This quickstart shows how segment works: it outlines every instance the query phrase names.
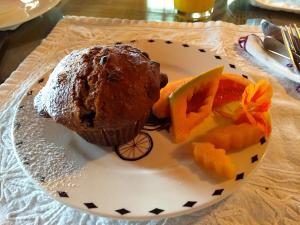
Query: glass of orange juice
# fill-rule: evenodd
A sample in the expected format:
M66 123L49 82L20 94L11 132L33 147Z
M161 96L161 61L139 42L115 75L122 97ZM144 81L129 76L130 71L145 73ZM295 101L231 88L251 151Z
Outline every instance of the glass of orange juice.
M174 0L174 5L177 10L177 15L180 19L188 21L200 21L207 20L212 14L213 13L215 0Z

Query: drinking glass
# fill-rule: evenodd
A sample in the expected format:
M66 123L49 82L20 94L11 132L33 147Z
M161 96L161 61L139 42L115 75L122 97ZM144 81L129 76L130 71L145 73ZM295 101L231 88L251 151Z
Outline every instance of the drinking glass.
M177 16L178 16L180 20L189 21L204 21L208 19L212 15L214 8L215 0L174 0L174 5L177 11Z

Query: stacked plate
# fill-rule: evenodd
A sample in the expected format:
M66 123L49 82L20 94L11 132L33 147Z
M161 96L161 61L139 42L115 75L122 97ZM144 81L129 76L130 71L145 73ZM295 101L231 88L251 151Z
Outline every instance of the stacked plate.
M297 13L299 14L300 12L300 1L298 0L250 0L250 4L251 4L254 6L272 10L283 11Z
M0 30L11 30L15 29L20 25L23 23L28 21L38 16L39 16L48 11L58 4L61 0L42 0L44 1L38 0L0 0Z

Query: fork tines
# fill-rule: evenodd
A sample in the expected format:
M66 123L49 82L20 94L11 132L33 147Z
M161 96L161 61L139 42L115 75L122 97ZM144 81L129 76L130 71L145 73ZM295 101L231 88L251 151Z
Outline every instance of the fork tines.
M292 63L296 69L300 72L300 33L299 29L296 24L293 24L293 26L291 25L282 27L281 30L282 35L284 43L288 52Z

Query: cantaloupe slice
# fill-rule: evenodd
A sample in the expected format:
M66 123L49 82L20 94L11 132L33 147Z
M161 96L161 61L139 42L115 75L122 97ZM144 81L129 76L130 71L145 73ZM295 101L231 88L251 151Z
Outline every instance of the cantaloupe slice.
M170 117L170 113L169 96L174 90L181 86L185 83L192 79L194 77L188 77L182 79L170 82L163 88L160 91L160 97L158 101L153 104L152 110L153 114L158 118L165 118Z
M186 140L190 133L192 129L198 125L211 113L213 101L218 87L219 81L221 75L223 70L223 66L221 66L195 77L180 87L175 90L169 97L172 126L172 132L176 143Z
M233 74L224 73L221 77L219 83L218 89L214 99L213 107L215 108L226 104L233 101L239 101L242 99L242 95L246 87L251 83L250 81L239 74Z
M247 79L239 74L222 74L214 101L213 106L213 110L218 113L224 117L232 120L233 119L235 115L237 110L241 107L241 101L243 93L245 89L245 88L252 82Z
M221 127L218 127L210 131L205 135L204 140L211 143L217 148L221 148L226 150L227 151L231 151L238 150L260 142L258 141L264 136L264 132L258 127L254 125L247 123L243 123L241 124L233 124Z
M208 170L209 170L222 177L225 177L230 179L234 177L236 173L236 169L229 156L227 156L225 150L223 149L219 149L215 148L213 144L205 142L206 143L193 143L193 153L194 159L198 165Z

